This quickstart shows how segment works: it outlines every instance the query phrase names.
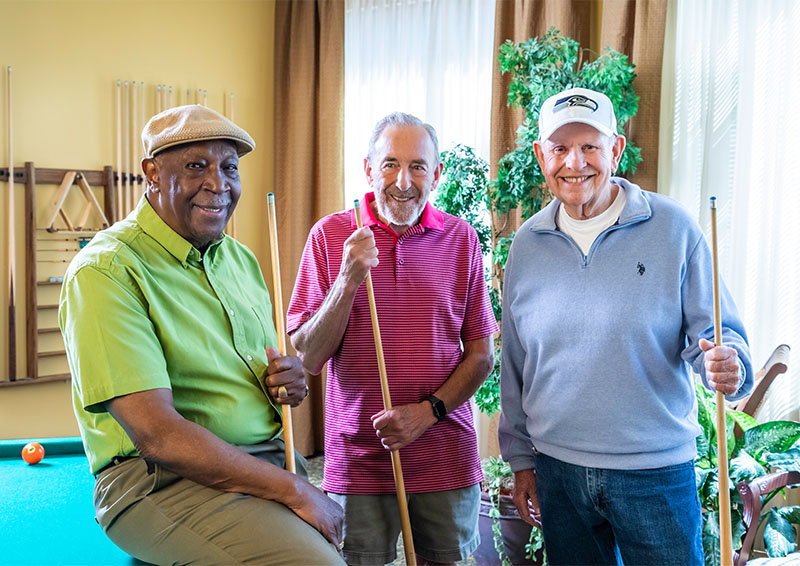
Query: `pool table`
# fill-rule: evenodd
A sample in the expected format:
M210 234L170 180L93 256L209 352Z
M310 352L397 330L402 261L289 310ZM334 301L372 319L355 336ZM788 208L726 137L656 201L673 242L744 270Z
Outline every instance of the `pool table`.
M92 498L94 483L79 437L34 439L0 440L0 565L137 565L146 564L131 557L115 546L105 535L95 520ZM37 465L28 465L21 457L21 449L29 441L39 442L45 449L45 458Z

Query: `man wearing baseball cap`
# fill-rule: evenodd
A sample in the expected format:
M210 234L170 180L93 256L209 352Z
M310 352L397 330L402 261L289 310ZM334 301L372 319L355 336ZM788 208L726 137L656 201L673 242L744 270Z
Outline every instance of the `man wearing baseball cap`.
M728 290L721 285L723 346L713 347L713 291L711 255L700 228L677 203L614 175L626 144L618 130L612 103L603 93L576 87L550 97L542 104L535 153L554 200L520 227L512 245L506 266L503 296L500 447L515 474L514 500L521 516L530 523L541 521L549 564L667 564L702 565L701 514L694 477L695 439L699 432L692 369L708 388L722 391L730 401L743 398L754 383L746 334Z
M339 555L343 514L340 507L305 479L285 471L280 402L296 406L308 395L300 359L277 354L270 299L257 260L248 248L222 233L240 197L239 159L256 146L249 133L210 108L194 105L171 108L151 118L141 134L146 156L141 163L148 187L133 213L97 235L73 260L64 279L58 319L66 344L73 385L73 404L91 471L96 476L95 503L97 521L115 544L139 560L160 564L344 564Z

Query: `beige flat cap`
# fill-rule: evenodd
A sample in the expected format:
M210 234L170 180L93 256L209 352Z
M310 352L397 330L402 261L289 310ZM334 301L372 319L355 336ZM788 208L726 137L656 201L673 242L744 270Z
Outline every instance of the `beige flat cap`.
M187 143L220 139L232 140L236 145L239 158L255 149L255 143L252 137L243 129L219 113L207 107L200 105L186 105L168 109L152 117L145 126L141 135L146 158L150 158L168 148Z

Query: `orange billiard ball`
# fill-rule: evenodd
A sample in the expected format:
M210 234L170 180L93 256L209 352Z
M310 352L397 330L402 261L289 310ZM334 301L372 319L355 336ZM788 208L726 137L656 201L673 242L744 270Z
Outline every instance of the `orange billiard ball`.
M31 465L37 464L43 459L45 452L41 444L36 442L32 442L25 445L22 450L22 459Z

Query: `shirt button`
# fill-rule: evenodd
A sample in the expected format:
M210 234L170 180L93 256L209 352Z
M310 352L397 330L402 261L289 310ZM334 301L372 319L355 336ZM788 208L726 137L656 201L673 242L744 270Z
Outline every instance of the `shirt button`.
M250 355L247 355L246 357L248 361L252 361L253 359L254 358Z
M233 310L228 311L230 312L230 317L235 317L235 311Z
M399 258L398 263L402 265L403 263L404 265L404 260L402 259L400 259Z

